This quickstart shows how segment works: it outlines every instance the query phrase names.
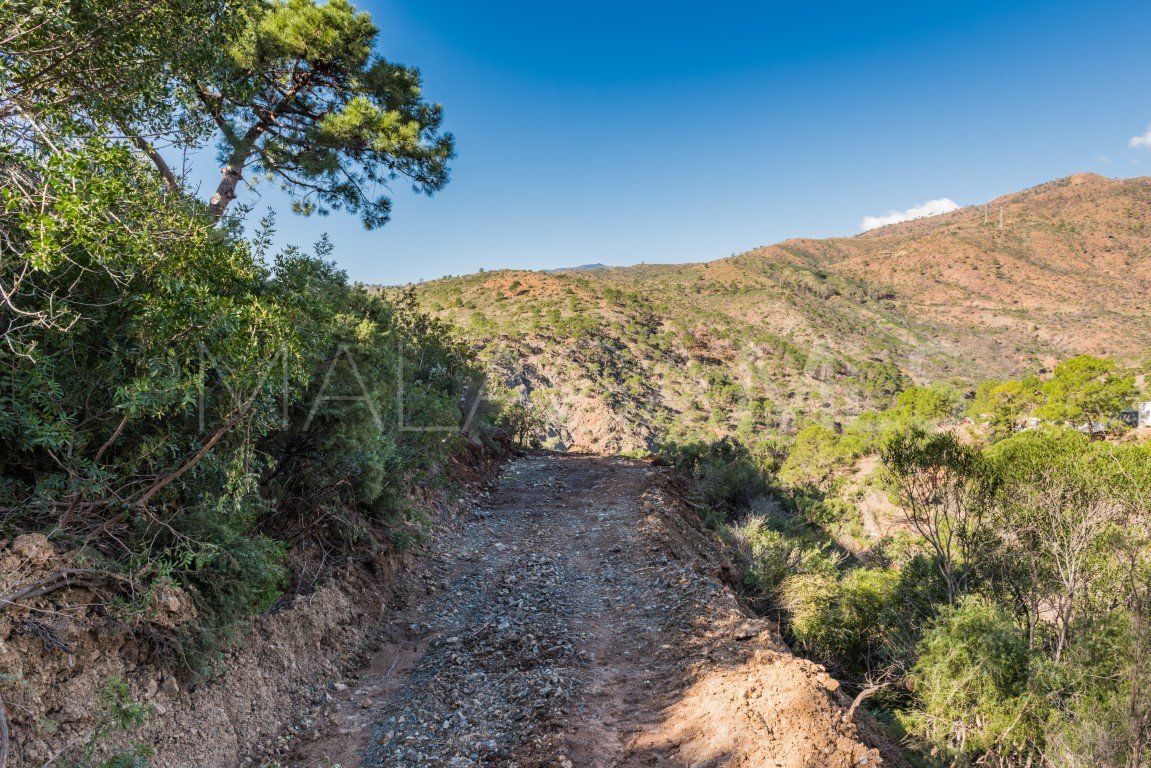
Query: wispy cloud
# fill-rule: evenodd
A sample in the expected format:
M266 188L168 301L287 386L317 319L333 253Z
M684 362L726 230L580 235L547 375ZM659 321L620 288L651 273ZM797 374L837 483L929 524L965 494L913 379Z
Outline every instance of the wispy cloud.
M1151 125L1144 134L1130 138L1128 144L1129 148L1146 148L1151 149Z
M925 217L938 215L959 209L961 207L949 198L931 200L903 211L893 210L886 215L876 216L864 216L861 221L861 227L863 231L867 231L879 227Z

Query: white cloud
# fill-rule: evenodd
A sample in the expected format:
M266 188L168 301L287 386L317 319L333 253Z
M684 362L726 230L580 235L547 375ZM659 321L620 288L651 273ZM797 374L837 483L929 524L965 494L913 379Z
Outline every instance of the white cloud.
M903 211L894 210L885 215L879 216L865 216L861 221L861 228L866 231L879 227L924 217L933 216L957 210L961 207L949 198L931 200Z
M1151 125L1144 134L1130 138L1128 144L1129 148L1138 148L1142 147L1151 149Z

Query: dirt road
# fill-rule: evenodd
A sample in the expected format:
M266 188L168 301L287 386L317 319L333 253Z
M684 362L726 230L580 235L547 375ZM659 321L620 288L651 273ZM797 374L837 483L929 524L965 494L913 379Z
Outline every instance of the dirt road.
M541 454L512 462L486 503L432 546L433 574L425 594L400 610L368 668L358 678L335 684L329 724L320 738L297 749L294 766L413 768L451 766L550 766L578 768L649 766L849 766L881 764L878 752L859 743L853 725L842 722L844 708L835 682L815 665L790 655L770 624L750 616L723 580L733 574L722 553L668 490L666 471L635 460Z

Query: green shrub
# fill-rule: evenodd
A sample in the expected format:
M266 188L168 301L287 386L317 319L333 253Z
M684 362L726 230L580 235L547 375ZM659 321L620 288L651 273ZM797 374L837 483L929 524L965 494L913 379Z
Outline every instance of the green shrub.
M801 647L857 680L882 667L886 641L885 625L900 581L899 574L893 570L858 568L849 571L840 579L834 574L807 574L790 577L783 584L783 605L789 614L789 629Z
M740 522L724 529L724 536L743 556L745 564L745 583L755 596L766 599L779 606L785 580L796 574L809 574L821 576L834 576L842 560L828 544L788 534L774 528L768 518L761 515L750 515Z
M768 490L766 461L755 457L745 445L729 438L709 443L701 442L669 443L660 449L671 463L692 477L697 482L705 504L716 509L730 511L747 504L753 499Z
M779 479L785 483L793 485L813 484L817 486L825 486L835 471L847 467L851 462L864 454L867 448L867 443L855 434L841 434L825 424L812 424L799 431L780 470Z
M926 387L909 387L898 395L894 406L891 410L894 416L904 423L931 423L954 416L960 403L960 395L953 387L943 384L934 384Z
M0 394L0 507L4 532L45 531L105 573L109 592L128 575L142 593L161 578L189 589L201 620L189 633L200 642L216 642L242 619L267 608L292 581L286 543L322 546L326 563L369 556L386 542L389 522L405 513L404 487L430 477L462 438L438 432L400 431L397 398L403 386L404 427L457 427L479 371L472 353L452 338L447 327L418 313L411 295L371 296L325 260L331 246L321 241L314 256L291 249L271 259L266 252L271 223L250 242L212 220L194 202L166 190L124 148L92 140L40 163L39 158L9 158L35 168L46 197L34 205L8 187L0 192L0 230L19 256L0 262L0 284L37 286L15 298L31 320L13 326L5 337Z
M965 763L983 759L1012 759L1041 747L1048 712L1044 700L1032 688L1032 655L1026 639L1013 619L1001 608L982 598L966 597L955 609L945 608L919 645L918 657L908 681L916 696L916 705L903 717L908 729L924 736L933 744L941 745L953 759Z

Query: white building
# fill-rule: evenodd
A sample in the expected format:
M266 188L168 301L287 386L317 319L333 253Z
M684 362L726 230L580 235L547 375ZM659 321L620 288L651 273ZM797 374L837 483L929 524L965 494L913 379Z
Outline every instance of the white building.
M1146 402L1142 402L1137 405L1138 414L1137 421L1137 426L1143 428L1151 428L1151 401Z

